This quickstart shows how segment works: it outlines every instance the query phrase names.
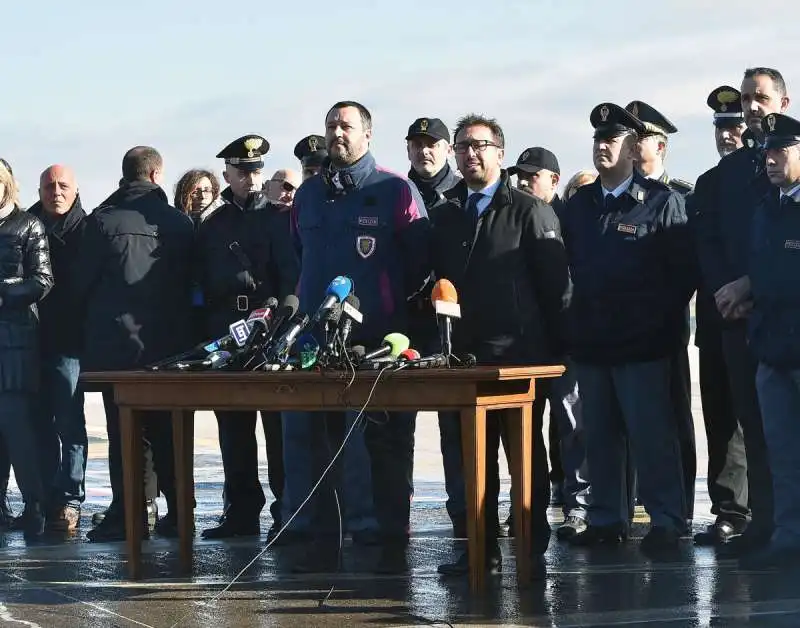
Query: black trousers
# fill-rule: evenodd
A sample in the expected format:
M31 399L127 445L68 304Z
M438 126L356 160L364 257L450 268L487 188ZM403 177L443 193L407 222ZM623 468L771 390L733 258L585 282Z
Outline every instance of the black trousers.
M694 420L691 409L692 395L690 366L687 345L681 345L671 358L671 379L670 386L681 456L681 463L684 481L684 489L686 504L686 520L693 520L695 496L695 487L697 468L697 458L694 428Z
M258 518L266 500L259 476L257 442L255 435L257 412L242 412L216 411L224 475L224 492L227 511L230 517ZM266 444L269 485L275 499L270 509L274 524L281 524L281 511L285 477L283 455L281 413L260 411Z
M722 346L727 367L733 404L743 432L749 490L749 501L752 517L749 529L759 533L770 533L773 527L773 487L762 419L755 382L757 362L747 346L746 327L741 324L722 330Z
M144 463L145 475L144 482L146 499L155 499L159 491L165 496L169 509L173 509L176 503L174 461L171 415L165 411L145 412L144 425ZM113 393L109 390L103 390L102 395L106 418L108 441L108 455L109 473L112 492L112 500L111 509L120 515L124 510L123 477L119 409L113 398Z
M0 391L0 435L4 452L1 470L4 482L0 487L0 493L6 492L12 463L13 465L17 482L24 501L31 504L36 503L43 505L44 493L38 466L38 451L34 430L32 397L30 393Z
M748 494L747 461L743 433L734 408L729 374L723 350L721 333L719 329L708 329L704 332L703 341L699 349L700 388L708 450L708 467L707 476L708 490L712 505L711 512L716 515L725 514L745 517L748 513Z

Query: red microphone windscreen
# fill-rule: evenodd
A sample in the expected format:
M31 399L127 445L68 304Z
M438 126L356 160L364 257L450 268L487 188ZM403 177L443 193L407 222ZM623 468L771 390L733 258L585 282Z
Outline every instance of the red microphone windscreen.
M404 357L408 360L415 360L421 357L418 351L410 348L400 353L400 357Z

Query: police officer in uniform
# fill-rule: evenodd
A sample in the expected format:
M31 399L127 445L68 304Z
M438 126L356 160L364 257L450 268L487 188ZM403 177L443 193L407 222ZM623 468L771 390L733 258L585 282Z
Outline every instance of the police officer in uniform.
M312 134L300 140L296 145L294 149L294 155L301 163L303 181L320 173L324 162L328 155L326 148L325 139L323 136Z
M675 549L687 522L681 456L671 386L673 356L684 335L685 311L695 286L692 244L687 230L683 197L661 182L644 177L634 169L636 136L646 132L644 123L614 103L601 103L591 112L590 121L594 129L594 161L600 177L593 183L580 188L567 204L562 225L574 283L568 337L582 399L588 465L592 475L592 498L588 510L588 528L569 539L575 545L615 544L627 538L629 514L626 505L625 446L628 439L639 482L639 494L651 519L651 527L641 544L642 552L653 553Z
M766 548L742 558L741 565L746 568L796 567L800 559L800 464L797 454L800 443L800 349L800 298L800 121L782 114L769 114L764 119L767 174L773 186L753 217L750 271L753 310L748 322L750 346L759 363L756 382L774 487L774 531Z
M198 227L200 282L206 306L206 329L208 337L219 337L227 333L229 324L258 308L270 297L281 299L294 292L299 276L299 263L289 243L289 212L270 203L262 190L264 157L269 149L268 141L259 135L245 135L226 146L216 157L225 159L224 179L230 185L221 194L224 204ZM226 505L218 526L204 531L203 538L221 538L260 534L259 517L266 500L258 476L258 459L255 433L257 412L216 411L225 478L224 492ZM275 500L270 509L273 520L270 537L280 528L284 475L280 412L261 412L266 443L269 483Z
M696 322L695 343L699 353L699 381L704 420L708 445L708 462L707 481L712 513L717 519L693 537L697 546L722 545L746 528L749 514L748 501L747 465L742 431L732 399L728 371L722 348L722 320L712 295L701 280L696 297ZM745 128L740 91L725 85L716 88L708 95L707 104L714 112L713 118L716 146L721 158L742 146L742 134ZM694 191L688 196L686 202L691 231L695 234L694 209L713 188L713 183L718 170L716 165L697 179Z
M735 409L743 432L746 453L751 519L745 531L725 544L725 554L740 556L761 549L768 543L773 531L773 510L772 483L760 407L755 384L757 364L747 340L747 309L739 307L749 299L750 281L748 274L752 219L759 202L772 188L766 173L764 149L759 145L763 140L762 121L767 114L784 112L789 104L786 84L780 72L771 68L759 67L745 70L740 90L743 114L748 127L743 136L743 147L724 157L719 163L710 185L711 190L694 204L693 211L698 241L697 250L704 281L724 321L722 332L723 351L730 378L730 387Z
M691 529L691 520L693 516L697 458L694 434L694 421L691 410L691 377L688 354L688 346L691 334L690 323L690 312L687 306L684 331L681 342L676 346L672 364L673 374L671 385L673 400L675 407L674 414L679 433L687 507L687 530ZM638 100L630 102L625 109L644 123L644 132L640 134L636 149L636 169L646 178L658 180L685 197L693 188L690 183L669 177L664 166L669 136L679 130L662 114L649 104Z

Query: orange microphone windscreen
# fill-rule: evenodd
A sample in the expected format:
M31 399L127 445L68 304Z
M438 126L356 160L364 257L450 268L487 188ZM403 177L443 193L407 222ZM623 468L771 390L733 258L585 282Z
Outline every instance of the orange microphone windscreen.
M435 284L432 291L431 298L432 301L442 301L452 303L458 303L458 297L456 289L450 281L446 279L440 279Z

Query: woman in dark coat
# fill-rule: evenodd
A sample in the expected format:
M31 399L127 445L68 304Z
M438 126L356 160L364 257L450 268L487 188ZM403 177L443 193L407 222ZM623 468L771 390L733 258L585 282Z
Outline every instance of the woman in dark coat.
M4 163L0 163L0 434L5 442L25 506L21 524L27 538L40 536L44 530L44 518L42 510L43 490L37 463L37 451L32 422L32 397L38 390L39 371L38 362L38 314L36 305L54 285L44 225L35 217L21 210L16 203L17 192L13 177Z

